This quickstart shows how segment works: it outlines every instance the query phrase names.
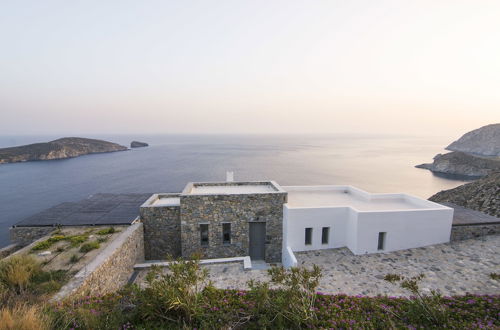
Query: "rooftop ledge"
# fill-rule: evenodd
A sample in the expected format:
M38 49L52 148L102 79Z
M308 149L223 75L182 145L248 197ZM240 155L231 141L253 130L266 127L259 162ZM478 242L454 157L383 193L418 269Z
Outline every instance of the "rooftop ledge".
M281 193L286 193L275 181L258 181L256 182L210 182L192 183L188 183L185 189L183 190L182 195L215 195L248 194L258 194Z

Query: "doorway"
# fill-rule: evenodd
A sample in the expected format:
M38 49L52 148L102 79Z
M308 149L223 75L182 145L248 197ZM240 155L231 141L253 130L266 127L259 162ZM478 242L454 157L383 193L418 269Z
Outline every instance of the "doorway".
M265 260L265 250L266 228L266 222L249 222L249 254L252 260Z

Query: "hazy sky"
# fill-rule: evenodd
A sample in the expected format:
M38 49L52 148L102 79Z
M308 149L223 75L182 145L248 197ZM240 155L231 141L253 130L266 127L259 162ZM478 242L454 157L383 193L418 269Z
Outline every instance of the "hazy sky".
M500 1L475 0L315 1L243 1L239 0L219 1L123 1L46 1L0 0L0 134L39 134L168 133L400 133L449 134L453 137L483 125L500 121Z

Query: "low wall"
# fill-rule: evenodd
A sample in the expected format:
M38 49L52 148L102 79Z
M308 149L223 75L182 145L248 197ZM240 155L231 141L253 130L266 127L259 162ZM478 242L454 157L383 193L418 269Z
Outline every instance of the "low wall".
M451 232L451 241L457 241L475 238L483 236L500 234L500 223L495 224L473 225L467 225L453 226Z
M50 226L46 226L44 227L11 227L9 231L10 235L10 239L12 243L15 243L21 246L24 246L30 244L36 240L43 237L47 235L57 228Z
M144 248L143 223L137 223L127 228L85 267L76 274L51 300L57 301L67 298L77 298L82 296L91 295L104 294L116 291L125 285L133 272L133 268L136 263L144 260Z

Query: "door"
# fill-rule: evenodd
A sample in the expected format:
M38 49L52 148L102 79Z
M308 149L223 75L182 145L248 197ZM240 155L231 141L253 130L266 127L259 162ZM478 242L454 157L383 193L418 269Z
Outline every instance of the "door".
M252 260L265 260L265 248L266 226L266 222L249 222L249 253Z

